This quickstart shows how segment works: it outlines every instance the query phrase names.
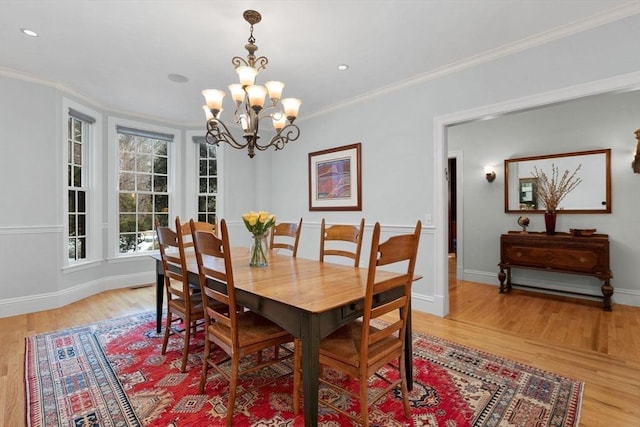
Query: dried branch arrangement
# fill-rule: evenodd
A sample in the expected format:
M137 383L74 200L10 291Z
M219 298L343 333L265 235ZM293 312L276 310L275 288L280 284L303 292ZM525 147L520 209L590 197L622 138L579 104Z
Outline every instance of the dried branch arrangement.
M551 178L543 171L534 166L533 176L537 179L536 193L538 201L544 204L547 211L556 211L564 197L579 185L583 180L577 176L577 172L582 168L580 163L571 175L569 170L565 170L561 178L559 172L558 167L552 164Z

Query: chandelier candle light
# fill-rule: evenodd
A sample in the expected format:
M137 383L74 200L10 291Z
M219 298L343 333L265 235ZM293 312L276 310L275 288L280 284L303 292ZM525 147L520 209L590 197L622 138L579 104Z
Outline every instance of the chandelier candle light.
M255 53L258 49L253 36L253 25L261 22L261 16L259 12L252 10L246 10L243 14L244 19L250 24L250 35L245 48L248 52L246 60L237 56L231 59L241 83L231 84L229 88L232 97L236 104L236 108L233 117L234 122L242 127L245 143L240 143L234 138L228 128L220 119L225 92L215 89L208 89L201 91L206 101L204 108L207 119L207 131L205 139L207 143L217 145L222 141L237 149L247 148L249 157L253 159L256 149L263 151L272 146L277 150L282 149L288 142L297 140L300 133L299 128L293 123L297 117L301 100L294 98L281 99L284 83L277 81L267 81L264 86L255 84L256 75L267 66L268 60L265 56L256 57ZM271 119L276 133L267 144L259 144L259 130L260 120L267 117ZM265 97L267 93L272 105L265 106Z
M255 267L266 267L268 264L266 256L267 248L267 240L266 238L269 230L275 223L276 219L274 215L264 211L257 212L252 211L241 216L246 227L253 234L253 243L250 250L250 266Z

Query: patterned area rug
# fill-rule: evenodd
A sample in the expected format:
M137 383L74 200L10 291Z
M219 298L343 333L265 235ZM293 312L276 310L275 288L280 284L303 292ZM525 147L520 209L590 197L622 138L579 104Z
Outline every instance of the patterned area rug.
M186 374L179 373L181 339L170 339L167 355L160 355L162 336L155 333L155 313L151 312L26 338L25 374L28 426L94 426L109 427L140 426L223 426L226 412L227 382L211 374L203 396L197 393L201 365L203 336L197 333ZM584 383L488 354L435 337L414 333L414 387L411 393L411 420L405 419L400 397L391 392L370 409L370 426L536 426L577 426ZM288 379L241 397L236 402L234 426L304 426L303 415L293 416L291 395L292 380ZM320 406L319 425L329 427L351 425L347 418ZM283 363L244 380L252 383L291 369L290 363ZM333 399L341 406L358 410L358 404L336 394ZM329 370L336 380L357 389L357 383ZM320 393L331 393L323 388Z

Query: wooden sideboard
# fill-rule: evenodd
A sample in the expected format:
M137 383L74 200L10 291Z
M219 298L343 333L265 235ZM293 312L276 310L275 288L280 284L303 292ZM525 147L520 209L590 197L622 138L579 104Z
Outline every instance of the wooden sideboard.
M511 231L506 234L502 234L500 240L500 270L498 277L500 284L500 293L508 292L512 289L511 274L511 267L584 275L596 277L603 282L601 287L604 311L611 311L611 299L614 289L609 282L613 276L610 268L608 235L602 234L596 234L586 237L577 237L567 233L558 233L551 235L544 233ZM549 288L541 288L537 288L582 295L594 296L593 294L572 292ZM513 283L514 286L536 287Z

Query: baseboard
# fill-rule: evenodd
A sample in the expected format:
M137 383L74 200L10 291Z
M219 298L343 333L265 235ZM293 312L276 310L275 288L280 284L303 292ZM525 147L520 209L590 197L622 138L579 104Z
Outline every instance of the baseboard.
M58 308L107 290L117 289L130 287L148 283L155 283L155 275L152 271L133 274L108 277L77 285L55 292L20 297L0 300L0 317L7 317Z

